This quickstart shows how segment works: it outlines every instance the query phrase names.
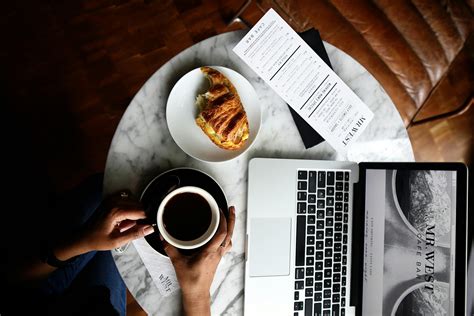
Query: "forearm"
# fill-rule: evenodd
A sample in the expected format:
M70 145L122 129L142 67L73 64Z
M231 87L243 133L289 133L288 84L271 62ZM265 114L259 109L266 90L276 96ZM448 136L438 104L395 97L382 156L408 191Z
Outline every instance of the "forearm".
M10 273L6 274L10 284L16 285L27 285L34 286L38 282L46 278L52 272L57 269L44 263L39 260L39 255L33 253L28 256L16 257L13 262L9 262L10 266Z
M62 261L66 261L72 258L85 253L92 251L91 247L87 243L81 234L76 234L64 240L56 242L53 246L53 252L57 259Z
M12 262L14 266L10 275L10 281L13 283L33 284L46 278L50 273L54 272L57 268L41 261L40 257L39 245L36 250L30 250L28 256L20 255L14 257L18 258ZM72 236L72 237L64 239L51 245L52 247L52 251L56 258L62 261L66 261L74 257L87 252L90 251L84 244L78 236Z
M184 315L187 316L196 316L194 315L203 316L211 316L210 309L210 296L209 292L206 293L190 295L192 294L183 294L183 299L182 297Z

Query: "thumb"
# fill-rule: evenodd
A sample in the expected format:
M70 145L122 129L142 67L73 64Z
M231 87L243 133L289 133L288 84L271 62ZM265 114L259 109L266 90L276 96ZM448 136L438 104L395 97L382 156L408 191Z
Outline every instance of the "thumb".
M164 239L160 233L160 237L163 247L164 250L169 257L171 260L180 256L179 250L177 248L170 244L165 240Z
M154 232L154 228L150 225L137 225L123 232L120 238L122 242L129 242L134 240L148 235Z

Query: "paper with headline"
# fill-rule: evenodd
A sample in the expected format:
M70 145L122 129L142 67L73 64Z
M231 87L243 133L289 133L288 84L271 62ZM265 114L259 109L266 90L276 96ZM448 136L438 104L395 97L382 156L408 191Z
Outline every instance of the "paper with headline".
M244 37L236 46L233 51L246 63L286 102L337 151L345 151L349 145L355 141L373 118L373 113L363 102L301 38L274 10L270 9L262 18Z

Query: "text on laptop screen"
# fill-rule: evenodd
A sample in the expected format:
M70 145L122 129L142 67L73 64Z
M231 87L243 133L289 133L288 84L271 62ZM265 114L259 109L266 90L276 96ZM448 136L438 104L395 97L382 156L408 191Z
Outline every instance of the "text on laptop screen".
M366 171L365 219L364 238L363 315L452 315L454 310L454 280L456 192L456 172L436 170L392 170L370 169Z

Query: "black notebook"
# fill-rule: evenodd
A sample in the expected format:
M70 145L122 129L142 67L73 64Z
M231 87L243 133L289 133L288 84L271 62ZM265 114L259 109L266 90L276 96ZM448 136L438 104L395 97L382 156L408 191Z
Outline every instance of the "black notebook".
M312 147L324 141L324 138L321 136L302 118L289 106L288 106L291 114L300 134L304 144L307 149ZM332 69L332 66L319 33L316 29L312 28L312 29L306 31L299 34L304 41L309 45L328 66Z

